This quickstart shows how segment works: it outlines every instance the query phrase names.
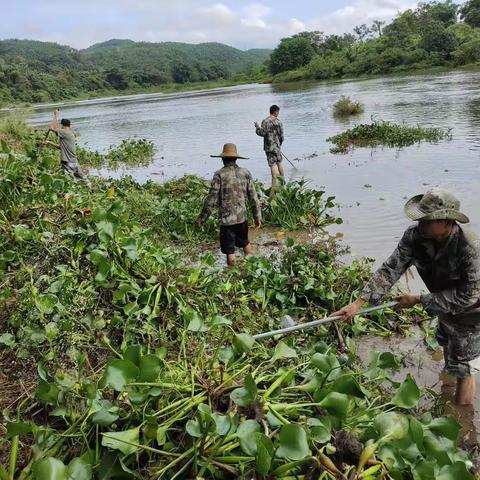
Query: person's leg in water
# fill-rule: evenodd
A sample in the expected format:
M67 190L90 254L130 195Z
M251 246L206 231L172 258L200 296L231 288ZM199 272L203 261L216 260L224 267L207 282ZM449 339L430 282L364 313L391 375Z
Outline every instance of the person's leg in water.
M471 375L464 378L457 377L457 381L455 397L455 403L459 405L472 405L475 397L476 389L475 377Z
M245 256L251 255L253 253L253 249L251 243L249 243L249 244L244 247L243 246L243 251Z
M281 157L277 163L278 171L279 171L279 175L285 179L285 173L283 165L283 160L282 162Z
M231 254L227 254L226 257L226 261L228 266L230 266L230 267L235 265L235 262L236 258L235 253Z

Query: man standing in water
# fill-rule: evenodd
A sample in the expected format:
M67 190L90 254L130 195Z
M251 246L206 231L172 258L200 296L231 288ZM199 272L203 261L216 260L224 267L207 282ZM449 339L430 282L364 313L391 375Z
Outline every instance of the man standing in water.
M266 153L267 161L271 171L272 179L272 188L276 187L276 178L277 174L283 177L285 176L282 160L281 146L284 140L284 131L282 122L278 119L280 108L276 105L272 105L270 108L270 114L267 118L263 120L261 126L256 122L254 123L256 130L256 135L264 137L264 150Z
M356 301L344 307L333 315L342 315L346 321L351 321L364 303L377 304L411 265L415 265L430 293L421 295L405 295L398 298L399 308L409 308L420 303L428 313L438 317L437 339L444 351L446 371L457 378L455 400L458 405L469 405L473 403L475 392L475 380L473 375L480 371L480 239L473 233L460 227L457 223L469 223L468 217L460 212L460 202L450 193L437 187L422 195L418 195L410 199L405 206L405 213L410 219L419 222L406 230L396 249L377 271L365 287Z
M248 255L252 253L252 249L248 236L247 203L250 203L255 223L257 229L261 227L261 207L256 192L252 175L247 169L241 168L236 164L236 159L247 159L238 154L236 145L228 143L224 145L222 153L218 155L211 155L211 157L222 158L224 167L215 173L201 214L197 218L195 222L199 225L209 217L215 206L218 206L219 214L221 251L226 255L227 263L231 267L235 262L235 247L243 248L244 254Z
M71 128L71 122L67 119L61 119L61 129L58 128L58 119L60 114L60 110L56 109L49 129L57 135L59 144L46 140L42 143L46 145L50 145L60 150L60 155L61 165L64 172L72 176L81 180L89 186L90 186L90 182L83 173L77 160L76 153L75 136Z

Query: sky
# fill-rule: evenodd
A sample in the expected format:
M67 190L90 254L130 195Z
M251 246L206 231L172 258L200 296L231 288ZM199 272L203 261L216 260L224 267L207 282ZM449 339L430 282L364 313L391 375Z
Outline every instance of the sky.
M256 48L274 48L281 38L306 30L319 30L329 34L350 32L355 25L365 23L369 25L376 19L389 21L399 12L415 6L417 2L408 0L218 0L17 0L0 0L0 38L23 38L55 42L80 49L113 38L126 38L138 41L158 42L163 41L176 41L192 43L211 42L221 42L241 49Z

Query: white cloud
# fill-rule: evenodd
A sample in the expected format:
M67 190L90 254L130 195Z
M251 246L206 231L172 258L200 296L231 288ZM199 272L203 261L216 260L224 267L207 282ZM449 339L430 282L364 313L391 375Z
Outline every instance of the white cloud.
M3 6L0 18L0 33L5 38L30 38L47 41L55 41L78 48L84 48L94 43L114 38L129 38L133 40L157 42L166 41L205 42L213 41L226 43L241 48L264 47L275 47L280 39L306 30L320 30L327 34L351 32L354 26L364 23L369 25L376 19L389 22L399 11L416 7L416 0L350 0L337 9L333 0L327 2L310 0L304 3L298 0L292 9L292 0L251 0L247 1L215 0L84 0L78 2L66 2L58 0L16 0ZM57 14L61 5L62 15Z

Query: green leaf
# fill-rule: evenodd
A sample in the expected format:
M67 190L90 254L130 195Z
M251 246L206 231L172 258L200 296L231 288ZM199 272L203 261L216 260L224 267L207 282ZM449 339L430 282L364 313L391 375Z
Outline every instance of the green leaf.
M311 455L311 452L308 445L307 436L305 430L300 425L292 424L285 425L281 428L279 436L279 446L276 452L276 457L292 460L300 460Z
M463 462L457 462L452 465L447 465L441 468L435 479L436 480L475 480L475 478L467 469Z
M123 354L123 359L128 360L138 367L140 366L141 350L141 346L137 344L138 345L129 345L125 350Z
M109 426L119 418L119 416L115 414L110 413L107 408L102 408L96 412L95 413L91 419L92 423L102 426Z
M461 426L457 420L451 416L446 417L442 417L433 419L427 426L434 434L438 434L451 440L456 441L459 433L461 429Z
M102 453L101 463L99 468L96 474L98 480L132 480L135 478L134 475L127 471L124 467L120 460L118 455L112 452L108 452Z
M309 427L310 434L310 438L315 441L319 443L326 443L330 441L331 437L331 423L328 417L321 417L319 418L308 418L307 423Z
M363 398L369 394L358 382L353 375L349 374L347 375L343 375L339 377L335 380L330 388L333 391L340 393L342 393L360 398Z
M66 474L67 474L67 480L92 480L92 465L83 458L79 457L72 460L68 466Z
M244 333L238 334L234 337L233 342L233 347L236 354L239 355L249 352L255 343L255 339L251 335Z
M258 390L254 380L251 374L248 374L245 378L245 386L234 390L231 392L230 397L237 405L244 407L249 405L253 403L256 399Z
M402 408L410 409L416 407L418 404L420 396L420 392L418 387L415 381L412 376L408 373L407 377L397 391L391 402L392 404Z
M226 366L235 358L235 354L234 349L230 346L226 347L223 347L220 351L218 358L220 362L221 362Z
M60 391L57 386L52 383L47 382L43 380L41 380L35 391L35 397L39 400L45 403L53 405L57 403Z
M270 470L271 466L274 449L273 444L270 438L262 433L257 432L254 434L256 442L256 470L259 474L263 475L267 475Z
M222 436L222 437L226 435L230 435L235 432L236 426L234 422L234 418L230 415L222 415L219 413L215 412L212 416L214 423L215 421L216 430L217 434Z
M108 385L118 391L122 391L126 384L136 379L139 373L139 368L129 360L123 359L115 359L110 361L102 379L101 384Z
M257 448L255 433L259 431L260 427L258 423L254 420L249 419L241 423L238 428L236 433L240 444L241 448L245 454L252 456L256 454Z
M50 322L45 325L45 334L48 340L51 341L58 335L59 331L57 326L55 322Z
M282 341L281 341L276 345L275 349L274 354L271 359L272 364L278 360L288 358L298 358L298 356L295 350L290 347Z
M118 432L112 432L102 433L103 436L102 441L102 445L109 448L118 450L122 452L123 454L128 455L137 451L138 447L128 444L131 443L139 444L139 427L135 428Z
M409 431L409 422L406 416L397 412L385 412L376 416L374 420L373 425L382 438L387 437L393 440L405 437Z
M37 308L41 313L45 314L49 314L53 313L55 305L57 304L58 300L57 296L53 294L39 294L35 299L35 304Z
M140 374L138 378L138 382L155 382L158 378L161 368L161 361L156 355L148 354L141 357L140 362Z
M33 239L33 236L32 232L28 226L19 224L21 225L15 225L14 228L14 232L15 240L18 242L29 241Z
M6 438L9 439L22 434L27 434L32 432L34 425L24 422L8 422L6 427L7 431Z
M5 333L1 335L0 336L0 344L2 344L9 347L13 347L15 344L15 336L9 333Z
M319 402L319 406L326 409L330 414L336 417L341 420L346 418L350 402L349 398L346 394L335 392L331 392L326 395L324 399Z
M34 464L33 471L33 476L34 480L67 480L67 475L66 477L67 470L65 465L59 460L55 458L51 457L46 459L39 461Z
M192 419L187 421L185 429L188 434L193 437L198 438L202 437L203 434L200 422L197 420L192 420Z
M323 353L315 353L312 357L311 361L312 365L318 369L322 373L329 376L328 377L329 380L334 380L342 374L339 361L333 353L321 354Z
M187 330L197 332L205 332L209 330L209 327L205 324L204 320L200 315L198 312L192 310L191 313L185 318L188 318L188 323Z
M114 237L115 231L115 226L110 222L103 220L97 223L96 222L97 232L99 237L101 241L105 242Z

